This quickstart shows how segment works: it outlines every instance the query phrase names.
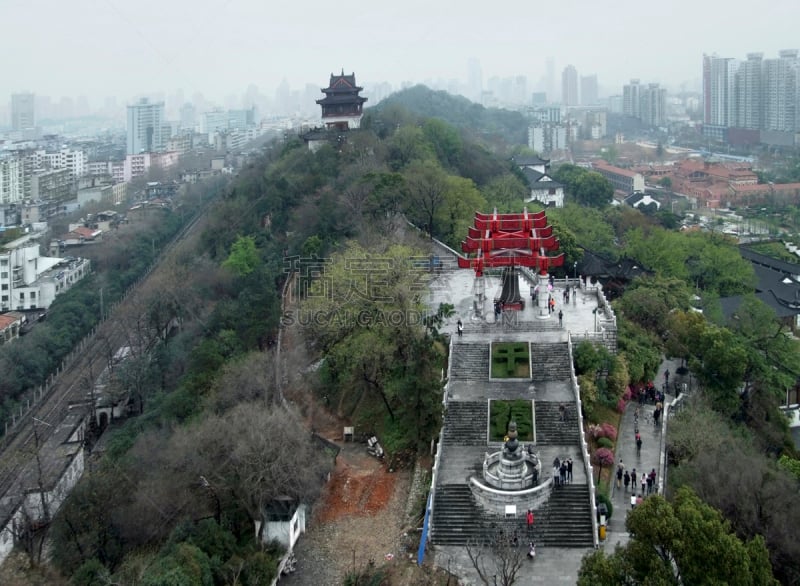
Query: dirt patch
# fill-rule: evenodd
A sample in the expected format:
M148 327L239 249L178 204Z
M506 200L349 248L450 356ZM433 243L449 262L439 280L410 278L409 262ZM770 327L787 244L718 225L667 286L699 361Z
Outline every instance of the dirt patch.
M336 467L320 501L315 508L314 523L331 523L346 517L372 515L381 511L392 498L398 474L388 472L382 462L370 456L359 454L358 451L366 451L362 444L349 444L344 447L337 460Z

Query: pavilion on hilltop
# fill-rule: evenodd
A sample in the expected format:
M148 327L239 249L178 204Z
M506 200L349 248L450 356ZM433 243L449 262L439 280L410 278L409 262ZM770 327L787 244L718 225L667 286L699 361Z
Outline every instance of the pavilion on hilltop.
M331 73L329 87L320 89L326 96L315 102L322 107L322 122L326 129L346 130L359 128L363 112L363 105L368 99L359 95L363 88L356 85L355 74L345 75L343 70L339 76Z

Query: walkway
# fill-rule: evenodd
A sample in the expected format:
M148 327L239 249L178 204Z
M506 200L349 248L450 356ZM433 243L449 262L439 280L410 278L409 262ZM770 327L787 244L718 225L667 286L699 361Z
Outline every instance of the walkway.
M639 429L643 443L640 455L636 453L634 412L638 403L631 402L623 415L618 433L616 449L617 464L622 461L630 473L635 467L638 478L635 484L637 495L641 493L641 486L640 482L642 473L648 473L655 468L657 473L656 486L661 486L664 467L664 419L659 420L659 426L655 427L652 422L653 404L649 402L640 408ZM603 547L607 553L612 553L617 544L624 545L629 541L629 535L625 526L626 516L631 509L630 500L632 492L631 487L626 491L624 485L617 490L615 478L611 490L611 499L613 507L613 514L607 525L607 534ZM669 369L672 378L680 364L677 360L665 359L660 366L654 383L659 387L663 384L665 371ZM667 392L664 403L672 403L676 398L674 394Z

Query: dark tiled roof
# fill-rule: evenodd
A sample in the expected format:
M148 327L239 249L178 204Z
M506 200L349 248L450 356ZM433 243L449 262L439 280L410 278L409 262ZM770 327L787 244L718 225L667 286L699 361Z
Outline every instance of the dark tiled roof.
M741 256L752 263L765 266L780 271L791 274L800 274L800 264L792 263L775 259L771 257L756 252L744 246L740 246L740 252Z
M635 204L641 201L645 196L645 194L641 192L635 192L624 198L624 202L629 205L635 207Z
M549 165L550 160L543 159L536 155L535 156L512 158L513 162L518 166L522 167L526 166L530 166Z

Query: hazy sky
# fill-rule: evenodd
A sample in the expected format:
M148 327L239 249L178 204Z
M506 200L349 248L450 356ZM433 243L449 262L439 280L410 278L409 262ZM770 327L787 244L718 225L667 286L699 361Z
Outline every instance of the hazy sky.
M214 99L243 92L250 83L270 94L284 78L295 89L309 82L323 87L332 71L356 72L358 82L388 81L397 86L403 81L421 82L427 78L466 78L468 57L480 59L484 83L492 76L527 75L532 85L545 74L545 57L554 56L558 89L563 66L574 63L580 74L597 73L602 88L615 88L632 77L673 85L700 78L702 52L744 58L747 52L759 51L772 58L781 48L800 48L800 0L764 0L757 2L706 0L673 0L658 2L635 0L563 0L559 2L460 0L408 0L370 3L363 0L213 0L90 0L2 0L0 44L4 72L0 80L0 97L24 90L54 97L86 95L98 106L104 96L115 95L124 101L137 94L183 91L188 99L197 90Z

